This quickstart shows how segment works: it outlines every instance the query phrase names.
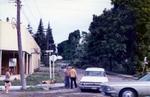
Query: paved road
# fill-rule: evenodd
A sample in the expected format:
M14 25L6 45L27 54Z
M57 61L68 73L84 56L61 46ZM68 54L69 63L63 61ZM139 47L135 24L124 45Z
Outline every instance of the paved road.
M60 89L58 90L43 91L41 92L42 91L36 92L19 92L13 91L13 92L11 91L10 93L6 94L2 92L0 93L0 97L104 97L103 95L98 92L92 91L94 92L89 91L91 92L84 92L84 93L82 92L81 94L80 90L76 89Z

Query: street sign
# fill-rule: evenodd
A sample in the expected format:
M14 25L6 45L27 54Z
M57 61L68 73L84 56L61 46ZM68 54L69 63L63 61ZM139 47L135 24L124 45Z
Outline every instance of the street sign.
M50 53L54 51L53 50L46 50L46 53Z
M58 57L56 58L60 60L64 58L61 56L57 56Z
M57 60L57 56L56 55L52 55L52 61L56 62L55 61Z

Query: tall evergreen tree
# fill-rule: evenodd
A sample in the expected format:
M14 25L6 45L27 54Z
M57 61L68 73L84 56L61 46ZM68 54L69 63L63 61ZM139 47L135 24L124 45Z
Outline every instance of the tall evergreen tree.
M47 49L47 50L51 50L55 51L55 46L52 33L52 29L50 28L50 24L48 24L47 32L46 35Z
M40 21L37 32L34 36L34 38L37 43L41 49L41 60L44 64L44 55L46 48L46 37L44 33L44 29L42 19L40 19Z
M42 19L40 19L40 21L37 32L34 36L35 39L38 45L40 46L41 50L46 50L46 37L44 33L44 29Z
M55 46L52 33L52 29L51 28L49 23L46 31L46 51L47 50L53 50L53 54L55 51ZM47 55L45 50L45 54L43 54L47 56L44 56L44 59L43 58L45 66L49 66L49 55L48 53Z

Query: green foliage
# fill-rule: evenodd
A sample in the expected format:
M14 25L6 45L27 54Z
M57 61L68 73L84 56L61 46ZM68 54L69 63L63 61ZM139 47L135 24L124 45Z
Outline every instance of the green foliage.
M139 64L139 66L142 64L140 64L143 60L145 56L149 57L147 58L150 59L149 50L150 43L149 40L150 39L149 35L150 31L149 33L147 26L149 25L150 19L150 0L112 0L112 4L114 4L114 7L119 7L126 6L132 10L133 10L134 16L135 16L136 26L135 28L137 33L137 44L138 42L137 47L138 45L136 53L137 53L138 66Z
M120 70L126 73L135 73L135 69L141 68L141 64L145 56L147 56L149 60L150 58L150 28L149 24L150 22L150 0L111 0L114 7L110 10L104 10L103 14L99 16L93 16L93 20L89 28L90 32L86 40L87 42L87 47L86 52L84 56L86 59L88 64L92 64L94 66L98 66L103 67L110 70L111 71Z
M90 34L87 40L88 43L87 56L89 60L89 64L91 64L94 66L98 66L103 67L111 71L113 71L119 68L125 67L121 71L128 72L127 70L130 70L129 68L125 69L130 63L130 65L133 64L134 60L136 44L136 41L135 25L134 26L135 21L134 16L131 10L125 7L121 7L123 8L113 8L110 10L109 11L105 10L104 11L102 15L98 16L93 15L93 21L91 24L89 29L91 33ZM131 65L131 70L133 70L134 66L132 66ZM127 60L127 62L124 61Z
M55 47L56 49L54 42L53 36L52 33L52 28L51 30L50 25L49 23L47 28L46 35L46 50L53 50L53 54L55 51ZM44 58L43 58L45 66L49 66L49 56L46 52L45 50L43 56L44 54Z
M27 85L34 86L42 83L42 81L51 79L49 77L49 70L47 69L38 69L40 70L36 71L32 74L28 76L27 75L26 81L27 79ZM56 82L61 83L63 82L63 77L61 73L63 72L58 72L58 70L56 70L55 73L55 78ZM19 86L21 83L21 81L19 80L15 80L11 81L12 85L15 86ZM2 81L4 80L0 81L0 85L3 86L4 85L4 81ZM31 87L30 89L32 89ZM36 87L35 89L37 89ZM28 88L27 90L29 90Z
M55 51L55 47L52 33L52 29L50 28L50 24L48 24L48 26L46 36L47 48L46 46L47 50L51 50L50 49L54 51Z
M62 56L64 60L70 59L69 58L70 54L69 56L69 48L68 50L69 46L68 40L66 40L64 41L59 44L58 45L57 49L58 47L58 54Z
M34 38L37 43L39 46L41 50L41 62L44 63L44 53L46 49L46 37L44 33L44 29L42 19L40 19L40 22L38 28L37 33L34 34Z
M88 33L83 31L81 34L80 42L79 43L76 48L76 50L74 56L74 60L73 58L72 63L78 67L83 67L83 64L86 63L87 63L86 56L86 51L87 45L86 38L88 34Z
M41 49L42 50L46 50L46 37L44 33L44 29L42 19L40 19L40 21L37 32L34 36L35 40Z
M59 44L58 45L58 54L62 56L64 60L73 60L75 57L76 49L79 43L80 37L80 31L79 30L75 30L75 31L69 34L68 40L66 40L62 42Z

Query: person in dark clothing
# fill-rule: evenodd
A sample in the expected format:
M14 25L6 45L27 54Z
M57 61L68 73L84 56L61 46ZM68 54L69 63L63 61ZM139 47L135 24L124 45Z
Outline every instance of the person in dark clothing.
M70 86L70 77L69 72L69 68L67 67L64 71L65 75L65 79L64 80L65 84L65 88L69 88Z

